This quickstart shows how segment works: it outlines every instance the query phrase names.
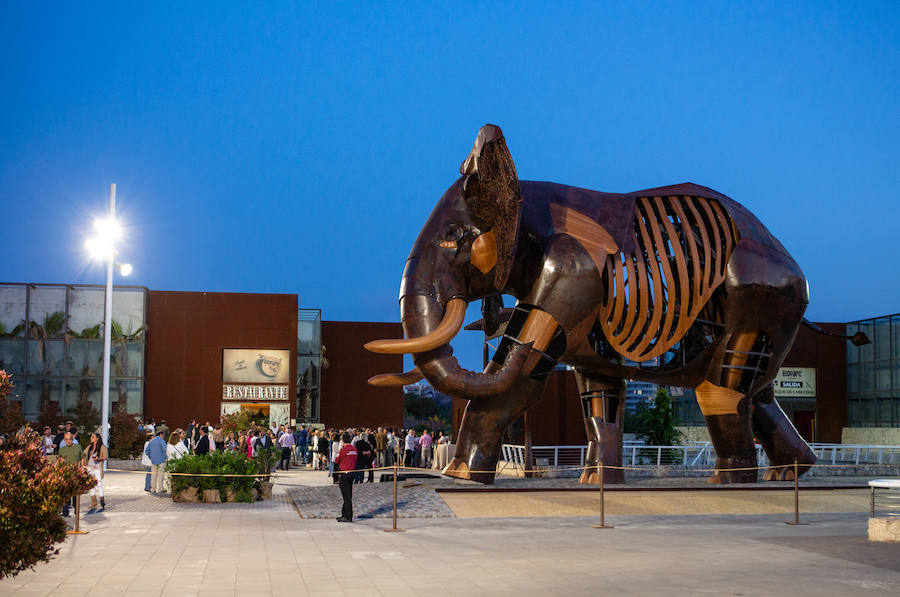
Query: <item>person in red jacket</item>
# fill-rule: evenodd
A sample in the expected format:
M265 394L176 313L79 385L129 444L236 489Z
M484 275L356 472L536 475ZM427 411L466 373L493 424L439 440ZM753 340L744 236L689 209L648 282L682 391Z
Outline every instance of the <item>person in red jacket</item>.
M356 447L351 444L351 438L349 432L343 432L341 439L343 445L334 461L335 466L339 472L339 485L343 499L342 516L337 518L337 522L352 522L353 517L352 498L352 487L354 474L345 472L356 469L357 457L357 452Z

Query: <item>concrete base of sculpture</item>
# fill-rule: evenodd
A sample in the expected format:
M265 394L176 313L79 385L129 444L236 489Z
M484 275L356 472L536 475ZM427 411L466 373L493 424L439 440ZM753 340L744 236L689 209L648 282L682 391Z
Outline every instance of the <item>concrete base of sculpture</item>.
M900 517L874 517L868 519L868 539L871 541L888 542L900 542Z

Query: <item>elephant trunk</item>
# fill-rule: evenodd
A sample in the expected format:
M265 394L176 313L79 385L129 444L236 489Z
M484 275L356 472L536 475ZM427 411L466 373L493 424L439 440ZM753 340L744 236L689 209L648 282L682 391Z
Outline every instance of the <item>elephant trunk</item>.
M414 353L414 361L419 372L439 391L462 398L471 399L494 395L507 391L519 374L531 350L531 345L518 345L511 350L503 366L491 373L477 373L461 368L448 342L461 326L464 315L466 302L460 298L450 299L445 310L435 298L421 294L406 294L401 299L402 326L407 340L381 340L368 343L365 347L374 352L386 352L385 347L393 351ZM429 346L436 337L442 341L436 346ZM447 336L447 329L452 329L454 334Z

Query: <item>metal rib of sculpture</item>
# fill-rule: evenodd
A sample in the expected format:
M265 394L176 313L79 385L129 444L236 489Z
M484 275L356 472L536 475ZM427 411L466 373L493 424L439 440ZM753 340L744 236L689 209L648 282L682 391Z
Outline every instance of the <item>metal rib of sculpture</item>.
M775 401L771 382L792 344L808 302L806 279L786 250L751 213L725 195L691 183L624 194L605 193L546 182L520 181L500 128L486 124L460 169L461 177L444 193L412 247L401 282L400 305L405 339L372 341L365 346L373 352L413 353L416 370L373 377L373 385L400 385L425 377L437 390L469 400L459 429L455 456L443 473L491 484L506 427L539 399L547 374L559 362L574 366L582 396L589 447L586 466L621 458L609 445L620 446L625 378L694 388L717 454L717 469L710 482L754 482L757 470L726 470L756 467L755 437L761 442L772 465L763 479L792 479L792 469L778 467L798 461L803 472L816 458ZM512 295L519 301L509 315L497 352L482 373L460 368L448 343L462 326L467 303L485 298L485 326L498 325L501 293ZM580 481L598 482L598 474L587 470Z

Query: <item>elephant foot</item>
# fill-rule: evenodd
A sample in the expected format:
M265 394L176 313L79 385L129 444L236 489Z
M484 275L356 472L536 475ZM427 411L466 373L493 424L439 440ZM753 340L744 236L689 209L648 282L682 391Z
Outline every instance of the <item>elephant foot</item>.
M708 484L724 484L747 483L754 483L757 481L758 471L754 468L756 465L755 459L752 461L733 458L717 458L716 470L707 481ZM729 469L743 469L745 468L751 470L726 470Z
M600 484L600 475L597 470L593 469L585 469L581 474L579 480L579 484L592 484L590 485Z
M451 477L460 479L471 480L471 474L468 465L462 458L454 457L443 470L441 474Z
M772 463L772 467L766 470L763 476L763 481L794 481L794 457L788 454L779 454L777 460ZM802 476L818 460L810 447L805 444L798 450L797 459L797 472Z

